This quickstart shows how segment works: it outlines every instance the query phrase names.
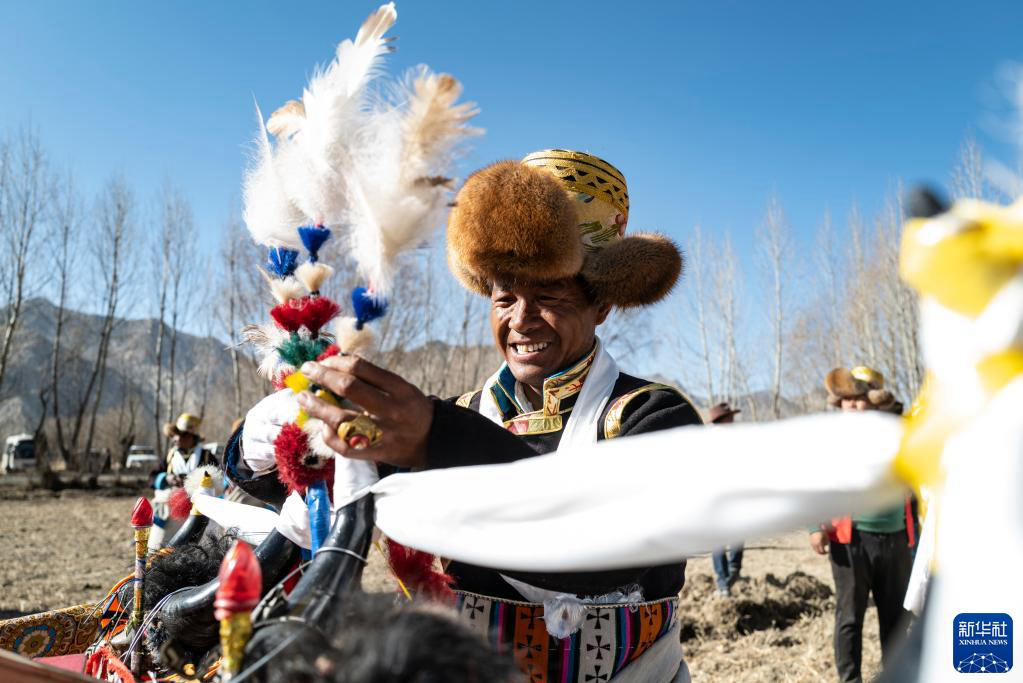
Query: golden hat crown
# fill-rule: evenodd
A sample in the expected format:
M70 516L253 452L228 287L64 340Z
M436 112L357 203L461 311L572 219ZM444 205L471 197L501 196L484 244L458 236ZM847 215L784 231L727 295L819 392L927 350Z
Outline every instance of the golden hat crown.
M175 425L178 431L183 432L194 433L198 428L201 421L199 417L190 413L182 413L177 419Z
M560 149L547 149L528 154L521 162L526 165L545 169L556 177L569 188L610 204L627 218L629 210L629 199L626 182L623 174L611 164L600 158L584 152Z
M884 376L878 371L866 366L858 366L851 369L850 373L854 378L867 384L873 389L883 389L885 384Z

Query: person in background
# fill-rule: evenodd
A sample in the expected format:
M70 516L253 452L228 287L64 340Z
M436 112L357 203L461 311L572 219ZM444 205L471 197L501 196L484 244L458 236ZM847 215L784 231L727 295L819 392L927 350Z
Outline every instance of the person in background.
M877 607L883 666L887 664L906 628L908 614L903 607L912 565L912 548L915 543L915 523L908 495L906 504L874 514L848 517L822 525L810 533L810 546L819 554L829 554L836 591L836 606L834 640L836 666L840 682L861 682L862 633L868 597L872 594ZM863 366L850 369L836 367L825 378L829 406L845 411L879 410L889 412L901 411L901 406L890 391L885 390L883 374Z
M151 550L159 549L165 541L171 539L181 525L181 520L172 518L169 501L175 489L184 486L186 477L200 466L211 464L210 454L202 448L202 439L198 432L201 421L199 417L190 413L182 413L174 423L165 423L163 429L165 436L171 440L172 444L166 456L166 468L155 477L153 502L154 522L149 541L149 546Z
M739 543L712 553L712 560L716 576L717 594L721 597L728 597L732 587L738 579L741 570L744 546ZM726 402L715 404L709 411L706 423L715 425L730 424L735 421L734 416L742 411L734 409Z
M172 441L172 445L166 457L167 469L167 483L171 486L179 486L183 484L185 477L201 465L208 464L208 454L203 451L201 443L202 440L197 430L201 421L199 417L190 413L182 413L174 423L165 423L164 428L164 434Z

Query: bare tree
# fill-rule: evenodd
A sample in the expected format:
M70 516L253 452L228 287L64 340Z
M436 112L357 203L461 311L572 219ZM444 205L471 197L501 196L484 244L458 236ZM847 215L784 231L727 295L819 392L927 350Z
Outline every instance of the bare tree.
M772 357L771 412L774 419L781 418L782 377L785 352L787 281L791 248L787 222L782 208L776 197L772 197L768 205L765 219L757 233L762 265L769 284L771 300L769 308L772 334Z
M246 258L249 252L245 247L249 244L249 239L237 215L232 215L225 226L220 249L222 301L212 303L213 309L220 312L218 318L221 324L221 331L228 338L232 369L232 393L234 405L234 415L244 415L242 377L242 369L239 333L244 324L244 303L251 293L245 285L250 280L245 275L254 269L255 260Z
M50 240L54 246L52 250L52 271L56 280L56 295L57 299L50 373L50 392L52 403L52 414L58 451L66 463L70 461L73 444L69 443L65 434L63 416L61 410L61 393L63 385L63 349L62 345L69 302L70 286L74 278L78 252L81 203L76 190L73 177L69 173L60 181L54 201Z
M153 385L152 412L152 421L156 450L162 452L161 423L163 419L162 404L164 351L166 332L166 313L170 274L170 260L174 245L174 237L173 226L168 219L167 205L170 199L170 188L165 184L161 198L160 230L157 235L152 255L152 271L159 274L156 283L156 336L154 352L155 377Z
M749 394L748 386L749 382L747 369L741 358L738 345L738 324L740 291L741 285L738 279L738 266L732 245L730 235L726 233L720 248L715 250L715 267L712 281L711 298L713 304L710 310L714 320L712 327L720 338L716 346L718 348L719 384L721 388L721 397L731 403L735 403L741 393ZM752 419L756 420L757 414L755 402L751 400L748 404Z
M134 208L134 200L131 192L123 180L116 178L111 180L103 191L97 205L96 216L97 241L92 251L96 270L99 274L102 288L102 321L95 362L90 382L96 386L96 394L92 404L84 450L85 457L88 458L92 448L97 416L102 403L111 338L118 319L122 290L128 275L126 253L132 234L132 223ZM79 425L84 416L79 415L78 420Z
M154 258L154 265L158 264L159 279L157 289L157 334L155 346L156 378L154 390L153 425L159 442L161 415L165 415L168 421L173 421L180 399L177 390L177 344L180 314L188 302L183 299L192 291L187 276L201 272L196 263L195 229L190 205L180 191L169 184L165 184L160 197L160 230ZM161 396L166 390L166 402L161 402ZM164 376L164 358L166 354L166 380Z
M29 287L33 284L28 278L37 240L41 232L46 210L52 193L52 182L49 176L46 159L37 136L29 130L22 130L16 137L0 140L0 237L2 244L0 251L0 286L3 290L4 318L2 338L0 342L0 393L2 391L8 363Z

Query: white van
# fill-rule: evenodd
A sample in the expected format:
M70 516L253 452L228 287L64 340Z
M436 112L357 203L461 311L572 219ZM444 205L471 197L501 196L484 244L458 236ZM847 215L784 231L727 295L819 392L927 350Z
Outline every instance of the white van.
M125 465L126 469L141 470L148 472L159 468L160 464L160 460L152 448L136 444L130 447L127 459Z
M30 470L36 468L36 456L33 435L25 433L11 436L6 439L5 446L0 461L0 473L5 473L24 470Z

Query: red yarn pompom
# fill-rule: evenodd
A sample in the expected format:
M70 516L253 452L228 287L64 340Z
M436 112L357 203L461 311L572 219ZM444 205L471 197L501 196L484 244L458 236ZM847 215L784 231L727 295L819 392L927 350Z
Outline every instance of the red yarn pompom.
M387 539L387 552L390 565L395 574L405 585L407 589L418 597L423 597L431 601L449 604L454 604L455 596L451 588L453 581L451 576L435 568L435 556L431 554L401 545L391 539Z
M326 359L340 354L341 352L340 348L335 344L332 343L317 357L317 361L321 361Z
M307 297L275 305L270 312L271 316L279 327L289 332L295 332L304 326L312 333L318 333L320 329L339 313L340 307L332 300L324 296Z
M168 505L170 518L176 520L185 520L191 512L192 504L188 494L184 488L178 487L172 490L168 500Z
M318 467L313 465L323 461L309 450L308 436L297 424L289 423L284 426L274 442L276 459L278 470L278 478L288 487L289 491L296 491L303 495L309 485L320 480L331 482L333 478L335 465L332 458Z

